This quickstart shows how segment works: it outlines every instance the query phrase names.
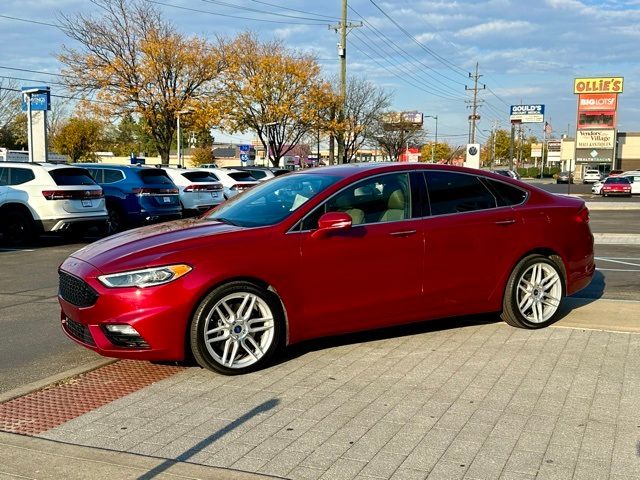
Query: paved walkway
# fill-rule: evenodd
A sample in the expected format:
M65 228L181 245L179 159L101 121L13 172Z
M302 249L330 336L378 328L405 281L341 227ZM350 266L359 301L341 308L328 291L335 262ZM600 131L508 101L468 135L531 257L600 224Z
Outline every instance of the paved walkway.
M390 332L341 339L345 343L317 342L293 352L292 357L267 370L244 376L224 377L194 367L70 421L40 436L54 441L143 455L145 473L134 478L153 478L178 462L259 473L294 479L535 479L597 479L628 480L640 478L640 334L554 327L535 331L519 330L500 323L478 323L474 321L440 321ZM103 478L98 464L63 448L59 461L83 468L74 478ZM598 317L597 301L582 305L584 318ZM636 302L623 302L626 313L640 311ZM111 478L131 478L132 472L124 469ZM199 478L234 478L212 476L220 471L210 470L211 476L192 474ZM12 443L4 435L0 440L2 450ZM31 468L28 478L44 478ZM569 313L561 323L580 315ZM0 472L12 473L4 466Z

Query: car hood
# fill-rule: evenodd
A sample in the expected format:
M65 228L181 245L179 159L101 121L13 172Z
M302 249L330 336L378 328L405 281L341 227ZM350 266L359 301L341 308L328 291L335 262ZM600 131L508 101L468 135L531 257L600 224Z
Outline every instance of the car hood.
M197 244L202 245L208 237L244 230L244 228L210 220L198 219L188 219L152 225L127 231L108 237L86 246L75 252L71 256L89 263L104 273L108 273L158 264L162 264L164 258L178 251L183 251Z

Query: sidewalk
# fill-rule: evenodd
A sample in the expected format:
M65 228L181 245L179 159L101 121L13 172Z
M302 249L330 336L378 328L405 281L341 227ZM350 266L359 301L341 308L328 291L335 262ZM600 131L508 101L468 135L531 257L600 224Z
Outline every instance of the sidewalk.
M597 479L628 480L640 478L640 459L636 453L640 429L640 335L613 329L639 331L640 302L570 299L565 316L554 327L532 331L513 328L489 318L486 324L477 318L439 321L397 329L315 342L293 349L282 363L247 376L225 377L192 367L40 434L39 438L0 434L0 477L93 479L110 478L189 478L238 479L264 478L246 472L296 480L383 479Z

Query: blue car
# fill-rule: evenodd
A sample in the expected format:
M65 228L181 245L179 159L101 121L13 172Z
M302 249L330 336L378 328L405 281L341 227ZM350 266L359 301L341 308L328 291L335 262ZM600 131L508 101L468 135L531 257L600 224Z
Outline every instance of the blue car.
M91 174L95 180L102 188L106 199L106 203L109 219L109 233L114 233L125 229L153 223L181 218L181 208L178 189L164 170L133 165L89 164L82 164Z

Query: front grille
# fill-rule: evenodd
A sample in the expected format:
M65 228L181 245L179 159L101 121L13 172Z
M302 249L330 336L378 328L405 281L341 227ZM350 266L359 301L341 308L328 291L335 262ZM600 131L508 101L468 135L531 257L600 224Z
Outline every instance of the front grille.
M85 282L79 278L62 271L59 271L59 296L66 301L78 307L88 307L94 305L98 298L98 293Z
M84 343L95 346L95 342L90 332L88 327L80 323L74 321L66 317L63 322L64 327L67 332L73 337Z

